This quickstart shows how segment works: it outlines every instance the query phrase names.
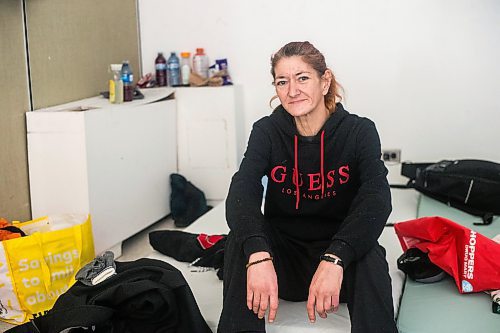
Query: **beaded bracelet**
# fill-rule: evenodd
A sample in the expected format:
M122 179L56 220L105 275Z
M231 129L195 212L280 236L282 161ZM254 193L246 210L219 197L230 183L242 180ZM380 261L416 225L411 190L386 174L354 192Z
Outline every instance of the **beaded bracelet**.
M246 266L247 270L250 266L267 261L273 260L273 257L269 257L262 259L247 263Z
M336 258L329 256L325 255L321 255L320 258L320 260L324 260L325 261L330 262L339 266L343 268L344 268L344 265L342 260L338 258Z

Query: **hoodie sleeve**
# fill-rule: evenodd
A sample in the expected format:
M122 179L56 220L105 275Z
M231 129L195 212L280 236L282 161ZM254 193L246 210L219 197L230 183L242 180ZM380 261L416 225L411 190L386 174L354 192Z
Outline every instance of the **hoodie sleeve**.
M244 156L239 169L235 174L232 179L228 195L226 201L226 219L231 232L235 235L237 240L243 244L244 252L247 258L253 253L261 251L265 251L270 252L270 248L264 231L265 225L264 217L261 209L263 197L263 193L262 178L266 173L269 163L269 159L271 151L271 144L268 136L257 121L253 127Z
M356 142L356 161L358 165L360 181L360 187L350 206L347 216L339 228L326 252L334 254L343 259L346 268L353 260L357 260L366 254L376 243L381 234L392 209L390 189L387 179L387 170L381 158L381 143L373 121L365 120L358 134Z

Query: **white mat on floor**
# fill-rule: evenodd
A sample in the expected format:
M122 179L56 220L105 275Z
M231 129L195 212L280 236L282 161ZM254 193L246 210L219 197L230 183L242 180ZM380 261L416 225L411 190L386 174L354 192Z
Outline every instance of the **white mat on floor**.
M350 321L347 306L343 303L335 314L329 314L327 319L322 319L318 316L315 324L309 324L305 302L289 302L280 300L277 316L274 324L266 324L266 332L271 333L294 333L298 332L331 333L341 333L350 332ZM205 272L192 272L186 263L179 262L156 251L148 257L165 261L177 267L185 277L193 292L203 316L215 333L222 307L222 283L213 271ZM392 284L393 297L395 309L398 309L404 281L404 274L396 268L396 259L403 253L392 227L386 227L378 242L386 248ZM227 233L228 229L225 219L224 203L222 202L183 231L194 233L219 234ZM392 190L393 197L392 201L393 211L387 222L394 222L407 220L415 218L418 199L418 194L412 190Z

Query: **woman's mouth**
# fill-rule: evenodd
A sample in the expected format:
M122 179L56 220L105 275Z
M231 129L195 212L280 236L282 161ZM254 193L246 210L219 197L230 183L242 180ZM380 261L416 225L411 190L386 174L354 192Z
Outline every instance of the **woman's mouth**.
M291 101L287 104L295 104L305 101L305 99L301 99L299 100Z

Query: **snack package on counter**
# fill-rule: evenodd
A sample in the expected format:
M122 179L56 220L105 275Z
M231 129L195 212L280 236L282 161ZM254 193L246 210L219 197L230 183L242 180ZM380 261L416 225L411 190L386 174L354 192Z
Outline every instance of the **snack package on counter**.
M219 71L218 68L217 64L215 64L211 65L208 69L208 78L211 78L212 77Z
M231 85L233 84L228 70L228 64L227 59L217 59L216 61L216 65L215 67L220 71L216 74L223 78L223 84L221 85Z
M208 86L221 86L223 85L223 81L222 77L218 76L216 74L208 80Z
M209 67L208 72L209 80L208 85L212 86L229 85L233 84L229 75L227 63L227 59L217 59L215 63Z
M222 86L223 84L223 80L217 73L213 76L207 79L193 72L190 75L189 82L190 86L198 87L205 86Z
M151 73L147 73L137 82L137 86L141 88L151 88L157 86L156 82L153 77L153 74Z
M196 87L203 86L207 86L208 84L208 80L210 79L205 78L194 72L192 72L190 73L189 82L190 86L194 86Z

